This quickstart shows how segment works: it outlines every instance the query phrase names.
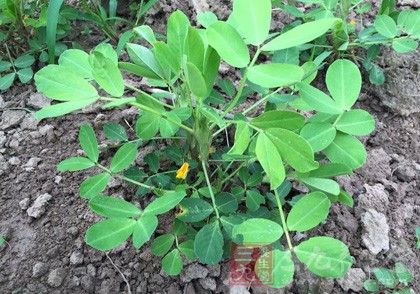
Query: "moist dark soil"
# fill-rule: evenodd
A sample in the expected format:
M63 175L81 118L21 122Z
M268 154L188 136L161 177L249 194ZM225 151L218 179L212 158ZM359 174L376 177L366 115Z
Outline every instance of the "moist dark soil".
M161 258L151 255L149 242L139 250L135 250L131 244L127 242L105 254L86 245L84 239L85 229L101 219L89 209L86 201L79 196L79 184L93 171L85 172L59 173L56 168L57 163L66 158L82 154L78 141L78 130L82 124L89 123L96 129L100 142L104 141L102 126L109 121L121 123L130 134L137 117L137 110L133 108L105 111L94 107L60 118L38 122L24 108L35 109L28 101L37 92L33 85L17 85L0 94L0 155L0 235L4 236L8 243L0 248L0 293L127 293L129 287L133 293L362 293L359 282L372 276L372 269L377 266L392 268L397 261L403 262L415 276L412 287L416 294L420 291L420 282L417 274L420 270L420 250L416 248L415 228L420 225L420 115L416 113L406 116L401 116L385 106L372 91L372 87L365 86L356 107L367 110L375 116L376 130L368 136L362 138L368 152L367 164L353 174L338 178L343 187L352 194L355 202L354 209L337 203L333 205L326 223L304 235L293 236L296 241L315 235L322 235L336 237L348 245L355 260L353 266L359 274L340 280L316 278L302 267L297 269L294 282L284 290L272 290L262 287L229 286L229 263L225 261L215 266L206 266L184 260L184 269L180 276L169 277L161 269ZM152 13L149 23L163 32L168 13L180 8L191 15L196 7L184 1L163 1ZM374 254L370 245L365 241L372 224L364 221L372 209L378 218L377 228L389 228L379 233L382 248ZM134 202L143 200L132 197L134 190L129 184L114 180L106 191L107 195L121 196ZM39 196L45 194L52 196L37 219L29 216L27 210ZM166 231L173 218L173 211L161 216L156 236ZM220 1L208 7L223 17L229 7L229 1ZM234 79L236 73L223 71L223 76ZM17 119L12 124L8 123L9 115Z

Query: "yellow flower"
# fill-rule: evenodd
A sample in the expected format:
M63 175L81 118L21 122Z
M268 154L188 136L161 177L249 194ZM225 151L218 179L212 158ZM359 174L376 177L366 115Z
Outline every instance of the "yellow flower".
M187 163L183 163L183 164L180 168L176 173L176 178L183 179L185 179L187 175L189 168L189 164Z
M353 18L350 22L351 25L355 25L356 23L356 22Z

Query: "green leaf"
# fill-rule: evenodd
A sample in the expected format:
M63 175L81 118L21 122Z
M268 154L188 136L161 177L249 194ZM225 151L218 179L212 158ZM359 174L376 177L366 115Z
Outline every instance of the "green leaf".
M4 237L2 236L0 236L0 246L3 245L6 241Z
M140 65L127 62L118 62L118 67L123 70L134 74L143 77L154 79L160 79L160 77L149 68L148 67L144 65Z
M360 72L358 68L353 62L343 59L334 61L327 70L326 79L327 88L339 106L343 109L349 109L353 106L357 99L359 95L361 88L361 76Z
M334 180L321 178L312 178L308 177L306 178L302 178L300 179L306 186L312 190L325 192L330 194L337 195L340 193L340 188L339 186Z
M121 146L113 157L111 161L110 168L112 172L119 172L130 166L134 161L138 155L137 146L135 143L127 143L122 146Z
M19 57L14 61L14 65L19 68L23 68L30 67L35 61L35 60L34 56L30 55L24 55Z
M370 133L374 130L375 126L375 122L373 118L369 113L365 111L360 109L351 110L343 114L340 118L336 124L336 128L342 132L353 135L361 136L366 135Z
M172 225L172 231L175 236L181 236L187 233L187 227L184 222L180 221L176 219L175 219Z
M184 46L187 35L188 30L190 23L186 15L182 12L178 10L171 14L168 20L167 27L167 43L169 47L174 51L178 59L181 60L184 53Z
M151 247L151 251L154 255L159 256L161 256L165 254L169 251L173 244L175 240L175 239L174 235L170 234L166 234L158 237L153 241L153 243Z
M57 117L73 112L73 111L81 109L95 102L96 102L99 97L97 97L97 98L85 100L77 101L73 101L61 103L42 108L42 109L36 112L35 113L35 117L39 120L41 120L45 118L50 118Z
M106 109L116 107L120 107L124 105L129 103L137 101L136 100L136 98L132 97L130 98L121 98L105 104L102 107L102 109Z
M384 268L375 268L373 271L376 277L380 283L387 287L391 289L393 289L397 282L397 279L395 275L391 270Z
M409 16L405 22L405 31L406 29L407 34L411 35L418 34L420 33L420 10L418 9L416 10L411 12Z
M217 207L217 208L220 212L228 214L229 213L233 213L237 211L238 207L238 202L236 198L231 194L226 192L223 192L216 196L215 202Z
M98 45L93 49L92 53L99 53L103 55L104 57L109 59L116 65L118 65L118 57L117 53L114 49L111 44L107 43L102 43Z
M378 282L377 281L372 279L367 279L369 280L364 281L364 289L370 292L376 292L380 290L380 286Z
M291 251L281 251L277 249L265 253L257 259L254 270L257 275L262 283L274 288L282 288L286 286L292 282L294 273L294 263L292 259ZM269 277L266 276L267 270L265 266L267 260L271 266L269 269Z
M144 163L145 161L148 165L150 170L156 173L157 173L160 167L160 164L158 156L154 153L150 153L145 156L144 157Z
M149 49L143 46L136 44L129 43L125 46L127 47L127 51L132 61L137 65L144 68L148 71L152 72L160 78L164 77L163 69L162 68L153 52Z
M144 140L148 140L155 136L157 133L159 129L161 118L161 117L151 113L145 113L137 120L135 128L136 129L136 133L138 137Z
M16 75L15 73L10 73L5 75L1 77L0 78L0 90L6 90L12 85Z
M167 192L162 196L158 198L148 205L144 210L144 214L151 215L155 215L162 214L170 210L176 206L185 196L186 195L185 191L173 191L171 192Z
M26 83L30 81L32 79L33 75L33 70L30 68L25 68L21 69L17 72L18 76L19 79L21 83Z
M64 0L53 0L48 3L46 15L47 15L46 36L46 41L48 49L49 59L49 63L53 64L55 60L55 56L57 37L57 25L59 21L60 14L60 10Z
M59 58L58 62L60 66L66 68L80 77L89 79L93 79L92 72L92 68L89 62L89 54L81 50L75 49L69 49L62 53Z
M331 204L329 198L325 194L321 192L314 192L309 194L308 194L299 200L292 208L287 218L287 226L291 231L295 231L302 232L313 228L327 218Z
M129 217L140 216L141 212L136 206L122 199L113 197L105 196L96 196L91 198L89 202L89 207L96 213L108 217L112 218Z
M236 129L234 141L234 145L228 153L230 154L241 155L244 153L248 146L250 141L250 137L251 133L247 123L241 121L236 124Z
M217 21L218 21L218 19L216 15L213 12L209 11L204 11L206 12L201 12L196 15L198 21L202 26L206 28L208 27Z
M155 55L159 63L163 69L167 69L169 67L171 70L175 75L179 74L180 69L181 65L181 61L175 54L167 44L161 41L153 43ZM167 77L170 78L170 75Z
M125 218L109 218L111 219L104 220L95 224L88 229L85 236L87 244L94 248L99 250L104 251L112 249L116 247L128 239L133 232L133 230L136 224L136 220Z
M410 271L404 264L400 262L396 262L395 265L395 272L398 278L399 282L404 283L410 283L413 281L413 277Z
M382 35L388 38L393 38L397 35L398 31L396 23L394 21L390 16L386 15L378 15L375 20L374 25L375 29Z
M205 57L205 46L208 46L203 43L202 32L204 37L204 32L200 30L190 26L188 29L184 52L187 57L187 61L193 64L197 67L200 72L203 72L204 61Z
M336 102L323 92L312 86L305 83L298 83L298 85L300 96L305 102L316 110L320 112L331 114L341 114L343 110L341 108Z
M123 126L114 122L108 122L103 126L103 130L105 135L107 139L118 141L126 141L128 140L127 135Z
M269 137L264 133L260 133L258 136L256 145L255 150L257 158L270 180L270 189L273 190L282 184L285 178L285 171L283 163L282 158L278 149ZM248 203L248 197L247 200Z
M340 163L344 164L353 169L356 169L362 166L366 160L366 151L362 143L351 135L341 133L337 133L336 137L332 143L325 149L325 153L329 160L333 163Z
M120 71L115 63L110 59L106 57L101 52L93 51L90 56L90 63L92 67L92 74L95 80L101 88L111 95L115 97L119 97L123 95L124 91L124 82Z
M194 249L194 241L192 240L188 240L178 245L178 248L180 252L184 255L190 260L192 261L195 260L196 256Z
M261 246L267 245L272 243L278 240L282 236L283 232L281 226L277 223L270 220L257 218L252 218L245 221L238 225L233 228L232 234L234 242L239 244Z
M301 137L290 131L278 128L274 129L268 129L266 132L267 135L276 147L281 157L285 160L295 169L300 172L308 172L318 167L318 163L314 159L314 155L311 147L308 142Z
M385 80L385 77L383 72L379 66L375 65L374 65L372 69L370 70L369 79L372 84L379 85L383 84Z
M271 111L265 112L257 117L256 117L251 120L251 124L261 129L277 128L281 128L293 131L300 129L304 125L305 117L302 115L293 111L283 110L273 110Z
M294 250L298 259L307 266L310 271L321 277L336 278L344 276L353 263L352 258L346 245L340 241L329 237L313 237L306 241L305 241L294 247Z
M143 215L135 224L133 232L133 244L136 249L138 249L145 243L150 240L151 237L153 233L156 229L158 224L158 220L156 216L154 215Z
M309 123L302 128L300 132L300 136L306 140L311 146L314 152L317 152L322 150L329 146L334 139L336 135L336 130L331 124L325 123Z
M108 173L101 173L94 176L90 177L83 181L81 185L80 186L80 194L82 198L90 199L91 198L96 196L105 190L111 177Z
M160 119L159 124L161 138L162 137L164 138L173 136L179 129L179 125L175 124L171 122L166 119ZM176 121L180 124L181 123L181 119L173 112L167 112L166 111L165 116L172 119L172 120Z
M153 30L147 25L142 25L133 29L133 32L144 38L145 40L151 44L157 41L156 40Z
M233 228L237 225L241 224L245 219L243 216L236 214L232 214L229 216L222 216L220 219L221 223L223 227L223 231L226 239L230 239L232 238L232 234Z
M169 275L177 275L181 273L183 266L182 260L179 252L178 249L174 249L167 255L162 259L162 267L165 272Z
M354 202L352 196L347 192L343 190L340 190L340 192L338 196L338 201L350 207L352 207L354 206Z
M299 55L300 53L298 48L297 47L294 47L285 49L281 50L278 50L274 52L272 60L273 63L283 63L290 64L299 65Z
M246 191L246 207L247 207L249 211L253 212L259 209L260 205L265 203L265 198L257 191L253 190L250 190Z
M330 178L336 176L344 175L352 173L352 169L345 165L338 163L330 163L328 164L324 164L320 166L319 167L319 168L310 172L309 177L320 178Z
M48 97L55 100L66 101L84 100L89 99L96 98L98 94L97 90L88 82L83 78L61 66L57 65L49 65L39 70L35 75L35 81L38 91L43 93Z
M237 24L241 31L242 36L246 39L247 42L253 45L257 46L261 44L265 41L268 36L271 20L271 0L237 0L233 2L233 12L235 16L235 20Z
M200 229L195 238L194 245L194 250L196 255L201 263L213 265L218 263L222 259L223 251L223 246L224 242L222 234L218 223L217 221L206 225Z
M10 62L6 61L0 60L0 72L10 69L10 67L13 65Z
M250 61L250 57L248 49L245 43L237 31L230 25L226 23L221 21L217 21L207 28L206 33L207 39L209 43L218 53L222 59L226 61L230 65L236 67L241 68L245 67Z
M188 83L193 94L200 98L205 98L207 94L207 85L203 75L202 74L198 68L193 64L187 61L186 66L186 75Z
M418 41L412 40L414 39L405 38L403 39L395 39L392 43L392 48L397 52L403 54L412 51L416 50L418 47Z
M261 48L264 51L269 51L280 50L289 48L301 45L309 42L323 35L332 27L343 22L337 18L328 18L306 23L298 26L275 38Z
M266 88L283 87L292 85L301 81L303 77L304 73L303 69L297 65L289 64L272 63L268 64L262 64L254 66L249 69L248 76L249 81L256 84Z
M80 128L79 135L79 141L82 148L88 157L90 159L95 162L97 162L99 157L98 144L95 133L91 126L87 124L83 124Z
M206 218L213 212L213 207L209 203L202 199L198 198L188 198L182 200L179 204L180 212L176 214L176 218L184 222L197 222Z
M91 167L95 166L95 163L88 159L84 157L73 157L67 159L60 162L57 167L58 171L62 172L65 171L77 171L87 169Z

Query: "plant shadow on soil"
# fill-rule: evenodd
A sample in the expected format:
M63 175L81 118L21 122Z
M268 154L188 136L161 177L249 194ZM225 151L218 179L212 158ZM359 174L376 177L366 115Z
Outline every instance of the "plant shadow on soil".
M84 243L84 234L87 228L101 218L90 211L85 200L78 196L78 185L88 176L90 172L60 173L56 170L56 164L65 158L82 154L77 139L79 126L85 123L92 123L99 136L99 142L103 141L102 126L109 120L133 126L136 118L136 110L127 108L113 111L101 111L97 106L89 109L57 119L36 123L31 114L15 110L2 110L2 120L0 124L0 234L6 237L10 245L0 247L0 293L126 293L127 287L121 276L103 252L96 251ZM349 176L340 177L339 181L354 197L356 207L352 208L337 204L333 204L327 223L309 232L306 237L317 234L335 237L347 244L355 261L353 268L361 269L367 279L374 267L380 266L392 268L397 260L407 265L414 274L420 272L420 251L416 249L415 227L420 224L420 198L419 192L420 170L420 115L401 116L391 113L372 93L368 85L362 91L363 95L355 107L367 110L375 116L377 127L375 132L363 139L369 155L366 165ZM228 282L229 266L227 262L217 266L204 266L184 260L186 266L179 277L168 277L161 269L160 259L150 253L150 241L139 250L135 250L129 241L109 252L109 256L125 275L133 293L225 293L229 291ZM363 274L353 275L354 281L317 278L301 267L295 272L296 281L283 291L278 289L276 293L355 293ZM14 87L7 92L0 93L0 108L27 107L36 92L32 85L22 87ZM128 184L113 180L111 186L106 191L108 195L123 196L130 200L135 190ZM28 216L26 209L41 195L46 193L52 196L37 219ZM369 243L371 229L389 227L389 243L385 238L380 245ZM168 230L174 214L170 212L160 217L160 225L155 236ZM165 7L165 17L159 18L164 19L176 7L185 11L194 9L180 2ZM375 211L374 216L383 215L385 221L369 222L368 215L372 214L371 210ZM253 293L275 293L261 287L252 287L249 291ZM412 289L420 293L420 281L415 278ZM238 293L248 293L247 287L237 287ZM12 122L4 118L9 115L17 119ZM235 76L234 72L224 72L225 76ZM379 248L379 254L374 254L368 249L375 250ZM144 199L132 199L136 202Z

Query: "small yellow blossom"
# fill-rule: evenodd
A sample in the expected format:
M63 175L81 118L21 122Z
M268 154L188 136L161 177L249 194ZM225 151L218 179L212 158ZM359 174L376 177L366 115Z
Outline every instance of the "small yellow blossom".
M187 163L183 163L183 164L180 168L176 173L176 178L183 179L185 179L187 175L189 168L189 164Z
M356 23L356 22L353 18L350 22L351 25L355 25Z

